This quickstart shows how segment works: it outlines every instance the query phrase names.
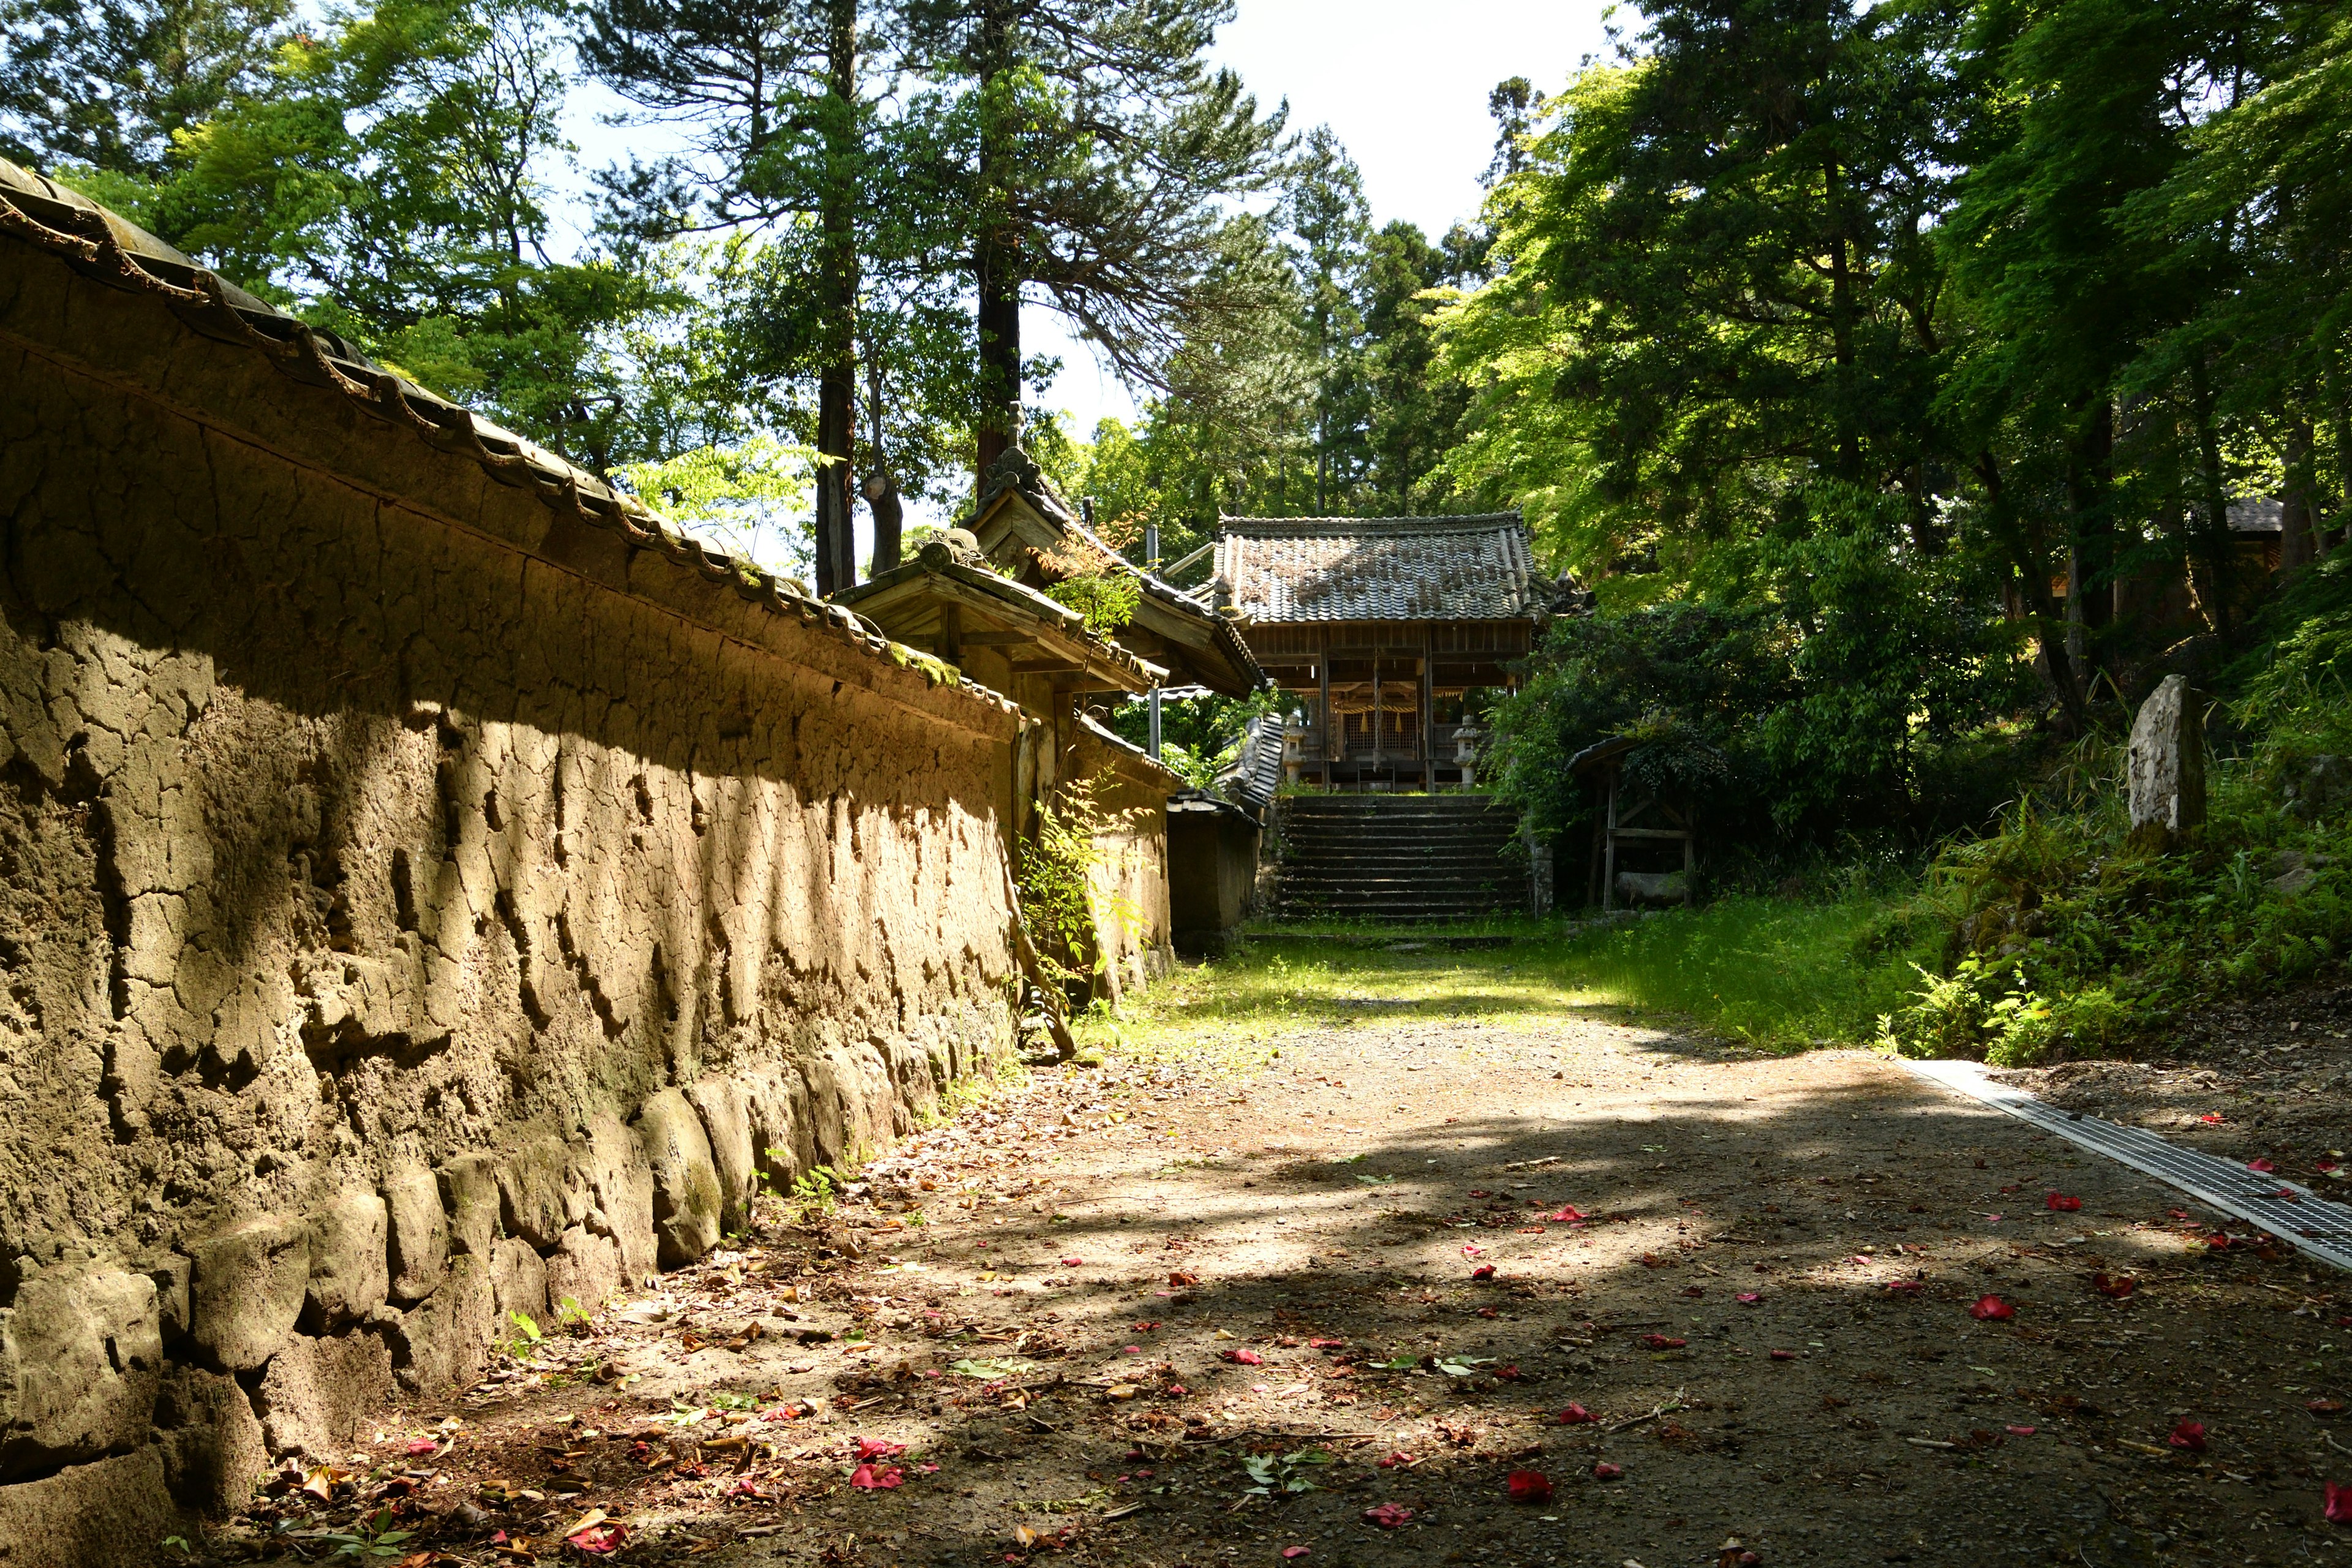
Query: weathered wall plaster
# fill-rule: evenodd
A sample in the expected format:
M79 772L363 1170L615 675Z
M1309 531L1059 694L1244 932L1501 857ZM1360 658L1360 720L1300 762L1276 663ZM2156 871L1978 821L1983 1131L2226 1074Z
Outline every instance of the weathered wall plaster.
M1167 852L1167 802L1181 781L1162 765L1089 719L1073 725L1060 776L1097 780L1096 802L1104 822L1096 837L1099 858L1090 876L1098 949L1105 960L1104 984L1113 1001L1166 973L1172 959Z
M394 1384L427 1390L475 1375L503 1311L604 1300L656 1268L698 1255L740 1218L758 1173L845 1160L907 1128L949 1080L1010 1044L1009 885L1000 828L1021 721L1000 699L936 682L814 611L793 616L582 521L237 346L197 336L156 299L103 287L16 237L0 237L0 1565L147 1560L172 1510L234 1508L270 1454L335 1452Z

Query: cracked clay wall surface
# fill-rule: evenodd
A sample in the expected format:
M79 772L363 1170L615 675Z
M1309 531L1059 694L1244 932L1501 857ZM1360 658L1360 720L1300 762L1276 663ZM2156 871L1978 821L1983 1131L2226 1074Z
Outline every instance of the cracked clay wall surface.
M785 616L578 521L236 347L195 335L155 300L110 289L13 239L0 239L0 1565L146 1561L177 1517L231 1510L276 1457L331 1454L395 1384L426 1392L477 1374L502 1313L610 1299L652 1270L698 1256L740 1219L759 1178L855 1157L912 1123L950 1080L1010 1046L1009 883L998 823L1020 719L988 694L940 688L812 616Z

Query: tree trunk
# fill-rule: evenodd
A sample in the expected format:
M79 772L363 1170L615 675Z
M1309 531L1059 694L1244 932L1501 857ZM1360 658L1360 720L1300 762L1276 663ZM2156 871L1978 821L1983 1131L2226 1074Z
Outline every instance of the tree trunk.
M2107 502L2112 489L2113 403L2103 399L2095 407L2068 453L2068 495L2071 533L2068 552L2067 648L2079 678L2088 679L2090 634L2112 619L2113 528Z
M1832 349L1835 367L1835 410L1838 477L1849 481L1858 481L1862 471L1860 442L1854 423L1855 351L1853 338L1855 299L1849 249L1849 229L1845 187L1842 168L1833 161L1824 165L1825 194L1831 234Z
M870 342L866 345L867 353L871 469L864 489L873 517L874 542L870 572L877 576L900 565L903 517L902 499L888 464L884 442L883 384L879 345Z
M860 279L855 220L857 193L853 174L857 164L856 0L827 0L827 45L829 170L819 217L824 258L822 268L823 353L818 379L815 572L819 595L832 595L856 584L853 499L856 389L857 308Z
M2081 679L2067 647L2064 624L2051 593L2047 542L2039 521L2018 514L2006 491L2003 475L1995 458L1989 451L1979 455L1976 466L1988 495L1990 521L2010 553L2013 568L2011 589L2032 628L2040 668L2060 707L2068 733L2083 734L2087 721Z
M2281 574L2293 573L2326 553L2318 531L2319 525L2313 458L2314 429L2308 418L2298 416L2290 423L2284 443L2284 478L2280 566Z
M993 100L1003 77L1011 68L1013 35L1010 0L982 0L980 90L982 101L980 159L980 219L973 260L977 300L976 314L980 417L977 437L977 478L981 480L1019 437L1021 403L1020 274L1018 240L1010 220L1004 130L997 123L1006 110Z
M2228 514L2228 500L2208 367L2201 354L2192 361L2190 369L2192 398L2199 457L2198 479L2204 521L2199 538L2200 552L2207 565L2200 597L2207 601L2210 625L2216 633L2227 637L2233 629L2233 545Z

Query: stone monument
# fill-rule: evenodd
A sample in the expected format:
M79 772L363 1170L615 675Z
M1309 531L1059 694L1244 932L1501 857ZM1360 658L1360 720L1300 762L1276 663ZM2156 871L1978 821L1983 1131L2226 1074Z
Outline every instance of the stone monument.
M2141 707L2135 721L2127 753L2128 803L2133 842L2161 850L2204 823L2206 805L2201 720L2193 696L2183 675L2168 676Z

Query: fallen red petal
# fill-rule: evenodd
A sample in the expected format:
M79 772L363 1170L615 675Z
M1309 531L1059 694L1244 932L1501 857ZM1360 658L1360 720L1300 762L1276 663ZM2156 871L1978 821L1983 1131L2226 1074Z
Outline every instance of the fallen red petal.
M1642 1343L1652 1351L1663 1351L1686 1347L1686 1341L1680 1338L1674 1338L1653 1332L1642 1336Z
M850 1485L860 1489L887 1489L902 1486L904 1479L902 1472L895 1467L877 1469L872 1464L860 1464L850 1477Z
M2099 1294L2115 1299L2123 1299L2130 1296L2136 1291L2137 1282L2134 1278L2110 1276L2103 1272L2093 1275L2093 1285Z
M1786 1350L1775 1349L1769 1352L1769 1359L1775 1361L1793 1361L1796 1357L1796 1352Z
M2329 1522L2341 1524L2352 1523L2352 1489L2330 1482L2326 1484L2324 1500L2324 1517Z
M2249 1171L2258 1173L2270 1173L2275 1171L2276 1167L2273 1162L2263 1158L2258 1158L2246 1163L2246 1167Z
M2184 1420L2176 1426L2167 1441L2173 1447L2193 1452L2204 1452L2207 1447L2206 1427L2200 1423Z
M1559 1425L1580 1425L1592 1423L1597 1419L1579 1403L1571 1403L1559 1415Z
M411 1439L406 1446L406 1452L411 1456L420 1456L433 1453L437 1450L438 1445L436 1441L426 1438Z
M1622 1476L1623 1472L1622 1467L1604 1461L1594 1464L1592 1473L1595 1478L1603 1480L1617 1479Z
M1365 1510L1363 1518L1382 1529L1396 1529L1413 1518L1413 1510L1392 1503L1384 1503Z
M1507 1489L1511 1500L1517 1503L1536 1503L1549 1500L1553 1494L1553 1486L1542 1473L1530 1470L1515 1470L1507 1477Z
M617 1522L609 1522L590 1527L566 1537L567 1543L586 1553L600 1555L614 1553L626 1544L627 1526Z
M1480 1265L1472 1270L1470 1279L1475 1281L1489 1280L1495 1279L1496 1272L1496 1265Z
M1759 1304L1762 1299L1760 1293L1755 1292L1746 1292L1738 1294L1737 1300L1739 1304L1747 1306L1753 1306Z
M2083 1205L2080 1197L2052 1192L2045 1196L2045 1207L2051 1211L2066 1212L2079 1211Z
M856 1440L856 1457L860 1461L893 1458L904 1454L908 1445L873 1438L860 1437Z
M1924 1290L1924 1281L1916 1279L1897 1279L1885 1282L1885 1287L1888 1290L1900 1293L1916 1293Z
M1979 1298L1969 1309L1970 1315L1979 1321L2008 1321L2015 1318L2014 1309L1996 1295L1988 1294Z
M2032 1426L2009 1425L2006 1429L2010 1435L2020 1436L2030 1436L2035 1435L2037 1428Z
M1230 1362L1240 1364L1255 1366L1264 1364L1263 1357L1257 1352L1252 1351L1236 1349L1224 1352L1224 1358Z
M1294 1561L1309 1555L1311 1549L1304 1545L1293 1545L1282 1549L1281 1557L1286 1561Z

